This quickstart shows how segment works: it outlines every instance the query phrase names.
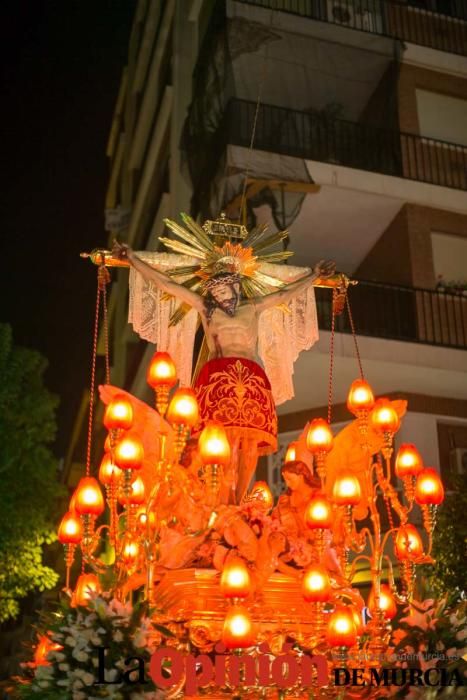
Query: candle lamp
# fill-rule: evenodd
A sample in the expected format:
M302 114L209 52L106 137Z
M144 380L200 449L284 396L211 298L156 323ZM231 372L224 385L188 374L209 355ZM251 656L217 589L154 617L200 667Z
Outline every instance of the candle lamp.
M222 476L223 468L229 464L231 455L230 445L224 428L221 423L213 421L209 421L203 429L199 437L198 446L199 454L203 464L203 476L207 491L208 503L213 507L217 504Z
M370 385L364 379L356 379L351 385L347 399L347 407L350 412L357 417L360 433L365 437L368 429L368 417L374 406L375 400L373 392Z
M78 579L71 600L71 606L75 607L79 606L86 607L93 594L97 594L102 590L98 579L96 575L91 573L82 573Z
M222 634L222 641L226 648L231 650L238 649L247 648L253 645L255 641L253 626L249 611L246 607L239 605L234 605L229 609L225 619Z
M69 589L70 571L74 558L76 546L80 544L83 538L83 527L80 518L73 511L68 511L62 518L58 531L58 540L64 545L65 553L66 575L66 589Z
M223 596L236 602L248 597L251 590L251 580L249 572L244 560L237 558L231 558L224 566L221 576L220 586Z
M184 449L191 430L196 426L199 420L199 408L195 393L191 388L179 388L174 393L168 407L166 416L167 420L176 431L175 448L177 459L179 459Z
M156 398L156 407L161 416L165 416L168 405L168 399L170 391L177 382L176 368L169 354L165 352L156 352L153 356L149 365L147 375L147 382L155 392Z
M323 486L326 474L325 466L327 454L333 449L333 436L329 425L323 418L317 418L312 420L307 431L306 440L307 447L313 456L316 463L316 470Z

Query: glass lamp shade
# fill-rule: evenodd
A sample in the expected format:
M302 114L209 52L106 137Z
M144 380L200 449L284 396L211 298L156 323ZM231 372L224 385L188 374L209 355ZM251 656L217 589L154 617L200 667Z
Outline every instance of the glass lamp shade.
M381 583L379 601L379 607L383 614L385 619L391 621L397 613L397 605L389 585ZM376 605L374 589L372 587L368 601L368 607L371 613L374 614L376 610Z
M76 497L77 487L70 498L69 507L69 511L73 513L76 513Z
M135 480L132 482L131 486L130 503L133 505L140 505L144 503L145 499L145 486L143 481L141 477L137 476Z
M255 638L253 628L253 624L247 607L239 606L233 606L229 609L225 619L222 634L222 641L227 649L233 649L246 648L252 646L255 642Z
M78 579L72 596L71 605L73 607L81 606L86 607L93 594L99 593L101 589L99 582L96 575L91 573L89 574L81 574Z
M387 434L394 435L398 430L400 426L400 419L396 411L393 407L390 401L386 398L379 398L376 402L370 416L371 423L374 430L379 434L383 435Z
M317 564L315 565L311 565L305 572L302 582L302 594L306 602L326 602L329 600L331 592L331 585L329 575L327 571L323 566Z
M318 418L312 420L309 426L306 437L306 442L308 450L313 454L324 453L330 452L333 446L333 437L331 429L328 423L323 418Z
M415 487L415 499L418 504L423 505L440 505L444 499L444 488L438 472L432 468L424 468L418 475Z
M171 425L185 426L190 428L194 428L198 422L199 418L199 408L195 393L191 388L179 388L174 393L168 407L166 418Z
M122 492L118 495L118 500L121 505L126 505L127 501L131 505L142 505L145 501L145 486L143 481L139 475L133 481L131 485L131 491L127 498Z
M231 455L231 448L224 428L222 424L214 421L209 421L205 426L199 437L198 446L199 455L204 465L217 464L225 466L229 464Z
M136 562L138 558L139 552L139 545L137 541L131 537L127 537L123 543L120 557L123 563L128 567L132 567Z
M147 383L155 390L159 387L165 386L169 388L173 387L177 381L176 368L169 354L165 352L155 352L150 363L147 374Z
M313 497L306 508L304 516L305 522L308 528L313 529L329 529L332 525L332 508L330 503L324 495L317 494L317 495Z
M373 409L375 402L374 394L369 384L365 380L359 379L354 381L351 385L347 399L347 409L353 414L357 416L364 412L369 412Z
M415 445L408 443L404 443L400 445L397 453L395 463L395 473L400 478L404 478L410 476L415 476L420 473L423 467L423 460Z
M333 486L333 493L332 491L333 500L337 505L346 506L357 506L361 499L361 486L359 481L355 474L349 470L341 470L338 474Z
M353 647L357 641L357 631L352 612L350 608L343 606L338 606L330 616L327 631L327 639L330 645L334 647Z
M131 428L133 424L133 408L131 402L127 399L125 395L117 395L107 406L105 411L103 420L105 427L109 430L113 430L118 429L127 430Z
M115 447L114 452L114 462L119 468L124 470L129 469L137 470L142 467L144 459L144 448L140 440L133 436L128 435L122 438Z
M151 511L148 513L143 505L136 513L136 523L137 527L140 532L144 532L148 527L151 531L156 526L157 522L155 513Z
M351 607L350 609L354 623L356 628L357 636L361 636L363 633L364 629L364 625L361 612L354 608L356 607Z
M251 581L248 569L244 561L239 558L231 558L224 566L221 576L220 584L222 593L225 598L238 598L242 599L248 597L251 589Z
M274 499L271 491L268 485L265 481L256 481L250 493L250 498L255 501L257 501L267 509L271 509L274 503Z
M39 637L38 643L35 649L34 654L34 666L48 666L51 662L47 658L48 654L53 651L59 651L63 649L63 646L59 645L60 644L53 642L46 634Z
M79 517L72 511L68 511L62 518L58 531L58 540L64 545L76 545L81 542L83 535L82 523Z
M106 486L117 483L122 475L122 471L112 460L111 454L108 451L103 457L100 464L98 476L100 483Z
M81 515L88 515L96 517L102 514L105 508L104 500L101 489L96 479L92 477L83 477L80 481L74 495L74 506L77 512Z
M112 449L112 438L110 434L110 432L106 437L104 444L104 452L107 453L111 451Z
M294 441L289 444L286 451L284 459L284 463L292 462L297 460L298 446L298 442Z
M407 524L398 528L396 537L395 546L397 557L401 560L416 561L422 557L423 553L423 545L421 537L416 528L411 524Z

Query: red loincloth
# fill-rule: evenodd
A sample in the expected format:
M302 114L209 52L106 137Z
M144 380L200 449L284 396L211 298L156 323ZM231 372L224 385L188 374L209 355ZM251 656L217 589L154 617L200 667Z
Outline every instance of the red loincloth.
M277 450L277 417L269 381L263 369L255 361L236 357L226 357L209 360L202 368L194 387L196 392L203 426L207 420L215 420L222 423L229 437L255 440L259 455L270 454Z

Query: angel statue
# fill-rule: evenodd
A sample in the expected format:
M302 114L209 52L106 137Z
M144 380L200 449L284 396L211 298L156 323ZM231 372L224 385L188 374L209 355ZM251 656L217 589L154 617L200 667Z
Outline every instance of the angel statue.
M278 264L291 255L290 251L269 251L288 235L285 231L268 235L265 226L256 227L249 233L243 225L230 223L224 215L201 226L188 216L182 214L183 226L166 218L165 224L178 237L158 239L173 253L135 252L127 245L115 241L111 257L130 266L130 298L129 319L138 334L171 354L177 366L182 384L190 385L195 335L200 320L203 327L207 352L194 381L203 422L214 420L222 422L232 443L232 472L226 475L234 494L231 500L238 503L247 488L259 455L274 452L277 447L277 422L275 406L293 396L293 365L300 351L310 348L318 337L313 285L346 287L349 281L344 275L336 274L334 263L321 261L314 269Z

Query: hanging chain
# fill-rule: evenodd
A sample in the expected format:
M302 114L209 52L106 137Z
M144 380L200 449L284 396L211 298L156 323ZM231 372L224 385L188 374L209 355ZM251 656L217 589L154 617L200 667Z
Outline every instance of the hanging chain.
M327 420L329 425L331 424L332 416L333 383L334 361L334 351L335 329L335 320L336 316L335 311L335 304L337 293L337 291L334 287L332 294L332 309L331 326L330 349L329 381L328 388L328 409Z
M106 267L102 266L104 271L102 274L106 276L102 286L103 308L104 334L105 367L105 378L106 384L110 384L110 364L109 341L108 318L107 295L107 285L110 281L110 275Z
M351 310L348 292L347 291L346 298L346 304L351 331L355 347L356 356L359 368L360 376L361 380L364 380L364 375L363 370L359 348L356 334L354 322Z
M96 369L97 351L99 332L99 319L101 294L102 292L104 303L104 325L105 347L106 377L106 382L110 383L110 371L108 345L107 310L106 295L106 286L110 279L109 273L103 262L98 266L97 277L97 286L96 305L94 326L93 343L91 369L91 376L89 406L88 431L86 461L86 476L90 475L93 424Z

